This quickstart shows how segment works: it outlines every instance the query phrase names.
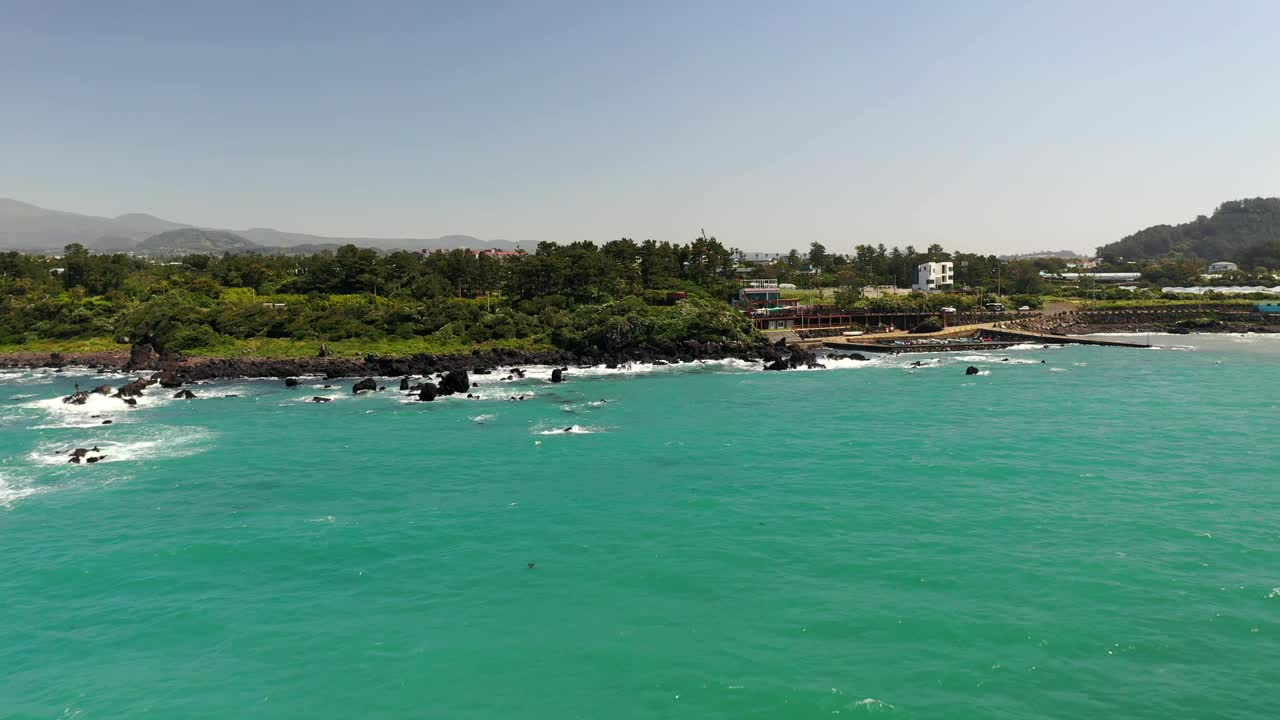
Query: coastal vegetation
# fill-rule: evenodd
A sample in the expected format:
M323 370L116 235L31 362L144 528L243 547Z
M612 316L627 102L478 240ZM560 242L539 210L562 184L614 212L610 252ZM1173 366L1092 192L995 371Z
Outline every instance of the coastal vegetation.
M1136 262L1110 258L1098 270L1141 270L1143 281L1125 289L1088 282L1054 282L1046 277L1067 270L1063 257L1028 257L1006 260L989 255L948 252L936 244L923 251L858 244L850 255L830 253L819 242L768 262L744 263L715 238L700 237L687 244L621 239L605 243L538 244L534 252L382 251L349 245L304 255L235 252L240 240L226 232L178 227L152 238L158 247L203 250L162 258L92 251L79 244L67 245L58 257L0 252L0 351L105 351L147 342L158 350L210 356L301 357L325 351L338 356L435 354L504 349L596 355L664 347L667 354L678 343L755 343L763 340L747 317L729 304L744 279L776 279L797 285L782 296L852 312L928 314L981 311L987 303L1037 310L1049 302L1070 302L1083 310L1223 302L1226 296L1172 296L1161 292L1160 282L1276 282L1265 268L1205 279L1203 263L1182 257ZM865 286L904 286L917 263L944 260L954 262L957 293L864 293Z
M579 353L668 346L680 342L747 342L759 339L748 320L725 301L734 288L731 253L714 239L699 239L687 245L621 240L605 244L540 245L537 254L503 258L461 250L427 254L400 252L385 254L352 246L304 257L191 254L164 263L122 254L98 255L78 245L68 246L60 258L0 253L0 346L10 349L77 343L102 346L146 342L160 350L216 355L262 350L270 354L314 353L322 343L351 352L460 352L484 347L551 348Z

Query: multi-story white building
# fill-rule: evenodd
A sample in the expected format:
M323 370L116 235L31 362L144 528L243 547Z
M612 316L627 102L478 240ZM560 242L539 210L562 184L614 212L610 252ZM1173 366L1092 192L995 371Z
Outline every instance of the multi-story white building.
M915 268L914 279L912 283L912 290L926 293L950 290L954 285L953 265L951 261L922 263Z

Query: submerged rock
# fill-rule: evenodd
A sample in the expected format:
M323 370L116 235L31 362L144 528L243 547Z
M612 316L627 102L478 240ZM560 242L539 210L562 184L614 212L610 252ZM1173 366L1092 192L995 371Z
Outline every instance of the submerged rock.
M317 403L327 403L332 401L332 398L325 397L319 396L315 396L306 402Z
M174 394L173 399L196 399L197 396L189 390L184 389Z
M77 391L71 395L65 397L61 400L64 404L83 405L87 402L90 393L86 391Z
M155 381L139 378L121 387L115 394L116 397L127 398L140 396L144 394L144 390Z
M965 371L965 375L977 375L981 372L977 367L973 366L968 366Z
M107 456L102 454L98 447L96 446L90 449L82 448L76 448L69 453L68 463L72 463L77 464L86 463L93 464L103 459Z

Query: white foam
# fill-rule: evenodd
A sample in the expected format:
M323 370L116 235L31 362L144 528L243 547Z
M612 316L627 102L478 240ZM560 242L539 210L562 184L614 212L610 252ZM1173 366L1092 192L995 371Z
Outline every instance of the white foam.
M45 443L31 452L28 457L31 462L41 465L91 468L98 464L181 457L197 454L206 450L211 434L200 428L168 427L161 430L148 430L139 438L108 440L87 440L71 442ZM94 464L70 463L68 454L73 448L88 448L97 447L103 459Z
M813 371L861 369L880 366L885 364L881 358L865 360L859 360L849 357L832 354L817 357L817 362L825 367L819 368L813 368L799 367L794 370Z
M0 506L7 509L12 508L13 504L24 498L44 492L47 488L31 486L4 476L0 474Z
M1052 367L1048 369L1051 372L1067 372L1066 368Z
M323 394L300 396L279 404L286 405L299 403L314 404L318 404L313 402L313 398L318 397L325 398L331 402L344 399L351 395L340 393L336 391L327 391Z
M560 435L571 434L575 435L592 434L602 431L597 429L578 425L575 424L566 428L552 429L536 431L540 435Z
M138 397L136 406L127 405L122 399L96 393L89 393L84 404L63 403L63 395L25 403L21 407L39 410L47 415L49 422L38 427L43 429L54 428L84 428L99 425L103 419L110 419L114 422L120 422L128 419L130 414L160 403L160 397L154 394Z
M480 424L484 424L497 418L497 414L481 414L471 418L472 421Z

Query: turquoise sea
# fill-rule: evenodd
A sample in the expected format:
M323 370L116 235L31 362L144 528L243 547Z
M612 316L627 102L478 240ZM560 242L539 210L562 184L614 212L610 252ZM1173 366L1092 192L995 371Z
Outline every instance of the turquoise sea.
M767 373L735 363L571 372L564 385L547 384L545 368L514 384L478 375L484 399L407 403L396 391L352 398L349 380L324 391L318 379L291 390L278 381L229 381L193 387L199 400L173 400L157 387L132 411L105 397L81 408L59 402L76 384L97 385L104 375L9 370L0 376L0 718L476 718L1102 718L1275 718L1280 703L1280 336L1155 337L1170 347L1147 350L1037 347L974 355L882 358L815 371ZM96 465L67 465L65 451L97 445L107 458ZM327 405L300 402L316 394L335 397Z

